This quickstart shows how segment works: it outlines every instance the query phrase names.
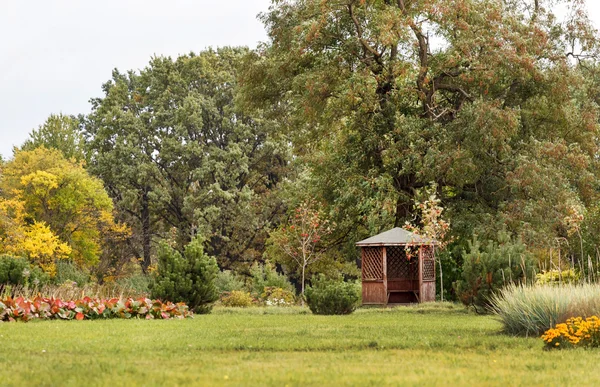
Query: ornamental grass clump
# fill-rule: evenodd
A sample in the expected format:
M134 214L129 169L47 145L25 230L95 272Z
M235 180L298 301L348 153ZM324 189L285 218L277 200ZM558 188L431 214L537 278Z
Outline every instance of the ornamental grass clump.
M506 333L518 335L538 335L560 323L564 323L570 318L580 316L585 318L600 314L600 284L583 284L581 285L565 285L561 286L543 285L530 286L518 285L508 286L492 297L492 311L498 316L504 327Z
M592 316L587 318L578 317L570 318L564 323L556 324L555 328L548 329L541 337L548 349L557 349L578 347L595 348L600 347L600 319L596 316Z

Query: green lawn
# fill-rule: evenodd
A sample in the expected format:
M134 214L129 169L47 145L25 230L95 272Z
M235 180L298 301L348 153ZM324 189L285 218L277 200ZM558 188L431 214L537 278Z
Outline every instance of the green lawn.
M420 307L402 307L391 309L363 309L350 316L314 316L303 309L253 309L243 310L217 309L210 315L200 315L188 320L156 321L113 320L109 321L61 321L0 324L0 385L19 385L233 385L377 385L382 384L401 385L474 385L567 385L600 383L600 351L544 351L541 339L511 337L500 334L500 324L491 317L469 314L460 306L446 304Z

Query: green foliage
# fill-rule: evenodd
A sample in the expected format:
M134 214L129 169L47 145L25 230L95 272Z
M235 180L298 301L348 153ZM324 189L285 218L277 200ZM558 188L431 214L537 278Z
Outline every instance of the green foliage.
M265 292L265 288L268 287L282 288L293 293L294 291L293 285L290 283L286 276L277 272L275 268L269 261L264 264L256 263L250 268L250 273L251 277L249 286L252 294L258 298Z
M210 255L218 258L220 267L228 268L260 257L269 224L281 211L282 206L277 198L276 189L287 169L288 145L270 134L274 123L261 117L259 113L250 115L238 108L235 100L238 66L247 49L226 47L178 57L154 57L144 70L123 72L115 70L111 79L103 85L104 96L92 100L92 111L83 124L91 159L89 170L103 179L123 216L134 229L139 238L135 240L143 254L143 265L146 270L151 263L151 236L175 231L175 241L180 250L189 240L190 230L194 229L201 235L211 235L206 247Z
M141 273L135 273L125 277L120 278L114 282L119 287L123 289L127 292L134 292L138 294L150 294L150 285L152 281L152 277L148 275Z
M416 214L412 207L420 189L434 181L454 235L469 239L474 232L489 240L505 225L526 241L549 244L566 233L564 220L573 204L588 207L597 203L599 114L598 94L598 67L593 61L569 61L573 41L585 56L596 57L599 42L581 1L558 1L567 7L565 23L556 14L555 0L538 0L534 11L528 2L491 0L361 1L308 0L291 2L277 1L262 15L271 43L247 57L242 74L242 99L248 107L282 119L305 169L308 182L297 193L322 199L337 225L334 238L347 243L349 252L357 239L412 220Z
M538 335L560 323L566 322L568 318L580 316L588 317L600 315L600 284L583 284L581 285L570 285L556 286L548 285L526 286L508 286L492 297L493 312L497 315L502 323L505 332L517 335Z
M72 263L67 261L58 261L56 264L56 273L54 277L52 282L59 285L68 282L75 282L79 286L83 286L91 282L91 278L89 274Z
M65 158L79 161L83 161L87 159L85 153L84 138L79 128L79 121L76 117L60 114L56 115L52 114L37 130L33 130L30 134L30 138L24 143L21 149L30 151L36 148L42 147L59 150Z
M526 247L520 239L512 239L509 233L503 231L498 234L498 242L490 240L483 243L475 236L469 244L469 251L463 251L462 279L456 281L455 286L458 297L465 305L474 307L478 312L486 312L490 306L491 298L505 286L512 284L519 284L533 281L533 272L534 262L532 254L527 251Z
M219 271L215 280L215 286L217 287L219 294L226 292L239 291L244 289L244 282L236 275L231 271L229 270Z
M275 287L265 287L265 289L261 296L261 298L267 306L292 306L295 302L295 296L293 292L281 288Z
M311 286L307 288L305 293L306 297L306 301L313 314L326 315L341 315L350 314L355 310L359 303L360 297L359 288L356 283L348 282L341 280L330 280L323 276L318 276L312 280Z
M462 250L459 246L452 249L448 248L444 250L435 252L437 257L438 262L436 262L436 275L439 276L439 261L442 265L443 279L443 288L439 286L436 286L436 293L440 300L441 298L441 293L443 290L443 299L446 301L458 301L454 284L457 281L461 280L462 276Z
M239 290L234 290L225 294L221 299L221 304L226 307L243 307L241 308L249 307L253 305L254 300L251 295L247 292Z
M16 285L31 286L35 287L43 285L49 282L49 276L38 267L30 265L27 259L18 257L14 257L6 255L0 255L0 285Z
M195 313L210 313L214 302L218 299L218 292L215 282L218 272L216 260L205 253L200 239L196 238L186 246L183 256L177 251L164 243L160 246L158 257L158 266L156 275L150 289L152 297L173 302L186 302Z
M271 232L269 236L268 244L272 250L279 251L279 261L299 275L301 289L300 293L303 299L304 293L306 278L306 271L315 263L322 259L324 255L323 243L322 239L331 233L331 226L324 214L313 201L307 200L296 207L290 217L288 223Z

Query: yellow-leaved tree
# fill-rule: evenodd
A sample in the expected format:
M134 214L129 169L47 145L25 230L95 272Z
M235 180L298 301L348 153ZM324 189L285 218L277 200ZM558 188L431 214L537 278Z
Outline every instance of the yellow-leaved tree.
M130 230L124 225L115 223L112 213L113 205L100 180L89 175L83 167L82 163L66 159L60 151L41 147L28 151L16 151L14 158L4 165L0 182L0 253L25 256L51 274L54 273L56 259L68 259L83 267L91 267L98 263L102 249L103 241L126 236Z

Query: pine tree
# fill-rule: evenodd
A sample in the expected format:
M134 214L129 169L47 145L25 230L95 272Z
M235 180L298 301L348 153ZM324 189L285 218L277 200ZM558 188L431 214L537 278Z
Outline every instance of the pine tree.
M158 257L158 267L157 274L151 287L152 297L171 302L185 302L196 313L204 314L210 312L213 304L218 298L218 293L215 281L219 270L215 259L205 254L201 240L196 238L186 246L183 257L177 250L172 248L165 243L160 246Z

